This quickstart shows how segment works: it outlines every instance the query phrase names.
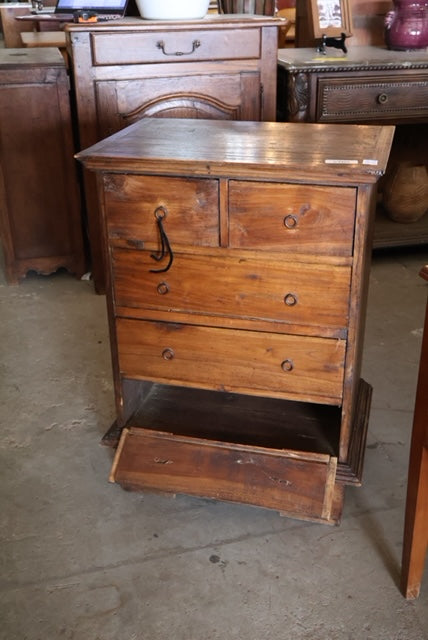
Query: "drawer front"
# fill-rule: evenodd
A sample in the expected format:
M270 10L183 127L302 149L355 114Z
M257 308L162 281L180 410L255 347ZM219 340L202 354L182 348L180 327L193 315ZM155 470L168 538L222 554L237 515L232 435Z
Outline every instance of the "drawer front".
M173 434L132 427L123 431L110 476L110 481L135 489L148 489L187 494L256 505L278 510L288 515L330 522L332 507L337 458L318 454L303 454L299 451L267 449L191 437L177 436Z
M409 79L407 75L401 75L386 78L370 80L328 79L320 79L318 85L318 112L316 117L318 122L359 121L371 121L421 118L428 115L428 80L426 75Z
M241 29L232 30L224 29L168 31L149 31L145 33L91 33L93 65L101 65L167 63L251 59L259 59L261 52L260 29Z
M197 245L214 247L219 245L219 223L218 184L217 180L124 175L109 174L104 178L105 194L105 203L109 241L117 246L143 248L158 250L160 242L160 232L158 216L162 216L162 226L172 246L181 245Z
M150 252L115 249L112 255L115 304L120 307L161 309L167 311L208 314L219 316L265 319L288 323L346 328L348 318L348 301L350 282L350 267L318 264L300 264L242 257L242 255L224 257L175 254L172 266L167 273L155 273L150 270L157 268Z
M123 377L147 379L160 382L203 388L310 401L322 401L329 404L340 404L342 393L345 346L345 341L340 340L246 331L118 318L116 323L120 370Z
M343 187L321 187L309 185L301 185L231 181L229 195L230 222L229 235L229 246L235 248L257 248L278 251L347 256L352 255L356 198L356 189Z

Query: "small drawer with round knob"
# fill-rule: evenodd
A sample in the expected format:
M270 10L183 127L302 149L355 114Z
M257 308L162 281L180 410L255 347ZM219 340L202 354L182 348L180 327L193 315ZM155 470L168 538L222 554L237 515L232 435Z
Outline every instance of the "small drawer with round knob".
M355 190L347 187L312 186L309 190L307 186L295 184L259 183L239 181L231 181L229 189L229 208L230 212L229 235L229 247L234 248L253 249L299 253L313 253L319 255L334 255L347 256L352 254L354 226Z
M317 107L316 122L366 122L382 120L401 121L414 120L415 116L419 118L428 117L428 83L425 75L409 72L401 75L376 73L371 72L370 76L353 78L348 76L345 80L339 77L325 76L319 78L317 85Z

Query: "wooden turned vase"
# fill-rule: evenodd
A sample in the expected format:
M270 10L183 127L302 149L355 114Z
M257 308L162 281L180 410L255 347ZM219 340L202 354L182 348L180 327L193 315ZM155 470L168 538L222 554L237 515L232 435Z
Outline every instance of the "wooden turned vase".
M408 162L404 162L397 165L390 173L386 175L383 185L383 204L389 217L396 222L407 223L415 222L423 216L428 209L428 171L426 166L422 164L418 165L413 165Z

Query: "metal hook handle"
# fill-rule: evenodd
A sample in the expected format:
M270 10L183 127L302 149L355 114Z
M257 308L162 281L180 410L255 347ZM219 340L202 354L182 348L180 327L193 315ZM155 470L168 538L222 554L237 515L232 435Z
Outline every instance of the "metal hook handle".
M166 207L160 206L155 209L154 214L158 227L161 243L161 248L158 254L155 253L151 254L151 258L159 262L168 254L169 258L167 265L161 269L150 269L150 272L157 273L165 272L169 270L173 261L173 253L166 233L163 226L163 221L167 215Z
M190 51L186 52L179 51L168 53L165 49L165 42L163 41L158 41L156 45L162 52L165 56L176 56L191 55L195 50L201 46L201 42L198 40L194 40L192 43L192 48Z

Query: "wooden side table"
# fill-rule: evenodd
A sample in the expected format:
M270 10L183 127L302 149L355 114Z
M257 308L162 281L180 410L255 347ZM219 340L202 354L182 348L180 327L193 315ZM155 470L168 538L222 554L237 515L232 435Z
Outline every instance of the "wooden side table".
M351 41L347 56L336 50L329 50L327 56L316 52L316 47L278 50L278 110L277 117L279 121L302 122L406 125L397 128L390 164L407 160L414 164L426 164L428 160L423 140L427 130L428 116L428 54L426 50L400 52L388 50L381 46L353 46ZM374 237L374 248L415 245L428 243L428 215L423 216L416 222L409 224L398 224L390 220L383 210L379 207Z
M23 46L30 48L51 47L58 48L60 51L68 68L69 62L66 47L66 39L64 31L46 31L44 32L25 32L21 34Z
M423 573L428 542L428 301L427 303L425 322L415 405L409 466L402 562L401 587L404 596L409 599L418 597ZM425 265L419 274L428 282L428 265Z
M62 50L66 50L66 40L64 31L48 31L46 32L30 32L22 33L21 36L22 42L24 46L32 48L37 47L53 47Z

